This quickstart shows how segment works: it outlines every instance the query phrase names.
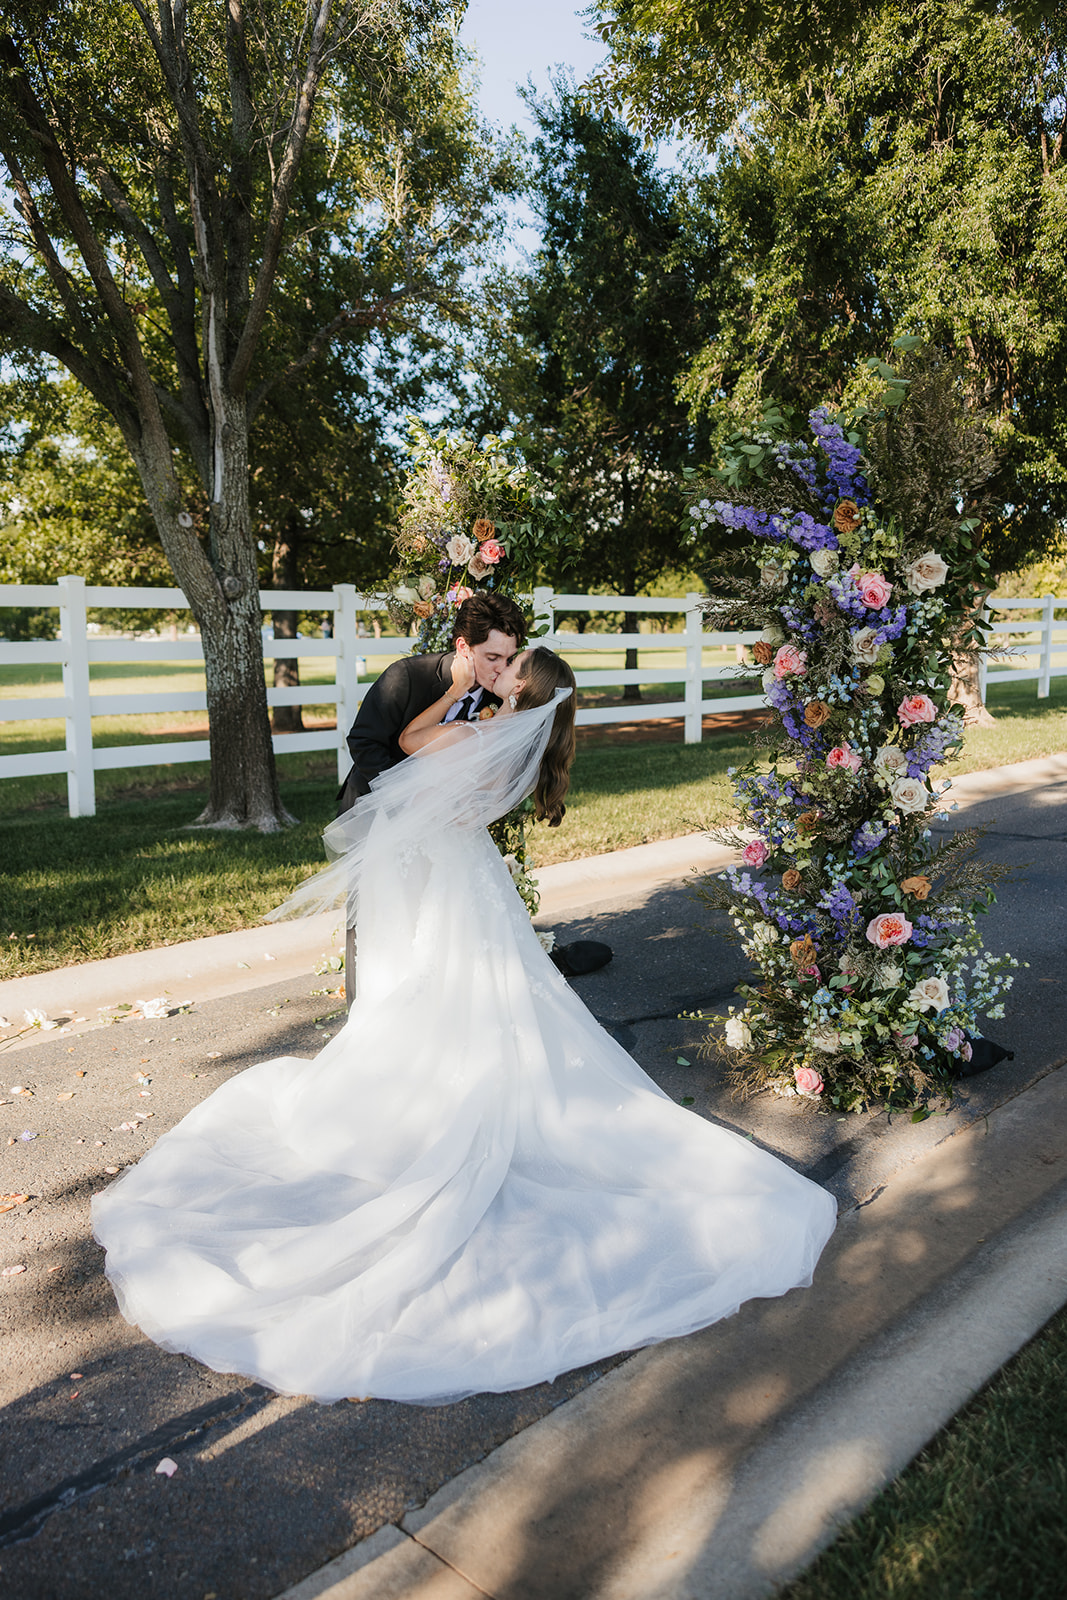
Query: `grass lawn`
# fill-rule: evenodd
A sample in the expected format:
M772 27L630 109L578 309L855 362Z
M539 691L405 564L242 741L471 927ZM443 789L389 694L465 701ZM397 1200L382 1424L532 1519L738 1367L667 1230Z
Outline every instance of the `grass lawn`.
M0 786L0 842L4 864L0 909L0 979L252 925L322 861L320 831L332 814L337 784L334 756L325 752L279 757L283 799L301 825L277 836L185 832L204 801L207 775L205 763L99 773L97 817L70 820L64 809L64 781L48 777L5 780ZM732 812L727 768L745 762L751 749L743 732L708 736L699 747L656 740L587 746L578 753L565 822L557 831L538 827L534 834L534 859L543 865L673 836L726 821ZM1037 701L1033 683L996 685L989 692L997 727L972 731L956 771L974 770L1067 749L1067 679L1058 679L1048 700ZM135 742L129 731L105 729L99 742ZM178 717L160 713L153 736L173 727Z
M781 1592L780 1600L1060 1600L1067 1588L1067 1313L1061 1311L934 1440L899 1478L790 1586Z

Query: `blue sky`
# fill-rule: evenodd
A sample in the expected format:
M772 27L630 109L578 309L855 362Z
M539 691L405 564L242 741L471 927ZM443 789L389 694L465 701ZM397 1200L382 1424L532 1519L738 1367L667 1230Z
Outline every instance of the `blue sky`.
M531 124L515 88L531 76L538 91L548 90L550 72L557 64L571 67L579 84L599 64L605 53L601 42L584 37L590 26L578 15L581 9L563 0L478 0L470 0L460 35L466 44L476 50L482 62L482 79L479 97L482 113L489 121L506 129L515 123L525 132L531 132Z

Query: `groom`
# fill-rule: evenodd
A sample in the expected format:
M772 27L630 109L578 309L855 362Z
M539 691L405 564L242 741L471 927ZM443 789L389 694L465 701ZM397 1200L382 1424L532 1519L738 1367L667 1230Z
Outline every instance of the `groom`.
M398 737L409 722L440 698L450 686L454 651L405 657L391 664L370 688L362 701L347 739L354 765L338 796L338 815L350 808L360 796L369 792L372 779L405 758ZM453 642L463 639L475 667L475 687L450 710L445 720L475 720L501 703L492 690L503 667L526 643L526 621L516 602L487 591L477 591L458 608L453 629ZM611 947L596 941L579 941L553 950L550 957L564 976L573 977L600 969L612 958ZM354 929L346 929L345 975L348 1004L354 996Z
M371 780L405 758L398 737L408 723L435 702L450 688L455 651L405 657L391 664L367 691L347 738L354 765L338 796L338 814L350 808L358 797L369 792ZM499 673L525 642L527 622L515 601L486 591L477 591L458 608L453 629L453 642L464 640L475 669L475 686L447 715L446 720L475 720L501 703L492 691Z

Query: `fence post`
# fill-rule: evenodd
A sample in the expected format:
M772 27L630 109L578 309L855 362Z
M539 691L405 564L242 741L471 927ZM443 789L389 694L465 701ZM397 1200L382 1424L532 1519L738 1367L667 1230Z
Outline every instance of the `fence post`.
M702 738L703 662L703 613L698 609L701 597L698 593L686 593L685 629L686 645L684 743L689 744L701 743Z
M1043 597L1041 639L1037 698L1049 697L1052 666L1053 632L1055 617L1055 596L1048 594Z
M339 584L334 586L334 613L333 636L335 655L337 746L337 761L338 783L344 783L352 764L346 741L348 731L358 709L358 658L357 617L359 606L359 596L354 584Z
M984 706L986 702L987 690L988 658L991 613L988 605L984 604L981 609L979 620L979 629L982 642L979 655L979 703Z
M72 702L65 721L67 759L68 808L71 818L96 815L85 589L85 580L77 576L63 576L58 579L60 598L60 637L64 647L62 665L64 695Z
M535 632L545 623L547 630L538 641L547 644L554 634L554 590L546 587L535 587L533 595L534 621Z

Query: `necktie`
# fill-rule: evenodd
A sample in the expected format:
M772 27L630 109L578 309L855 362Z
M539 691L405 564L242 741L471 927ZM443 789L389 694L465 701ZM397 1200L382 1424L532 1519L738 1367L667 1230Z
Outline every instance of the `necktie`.
M469 720L471 710L479 693L478 689L467 693L456 702L455 715L445 719L451 721L462 721Z

